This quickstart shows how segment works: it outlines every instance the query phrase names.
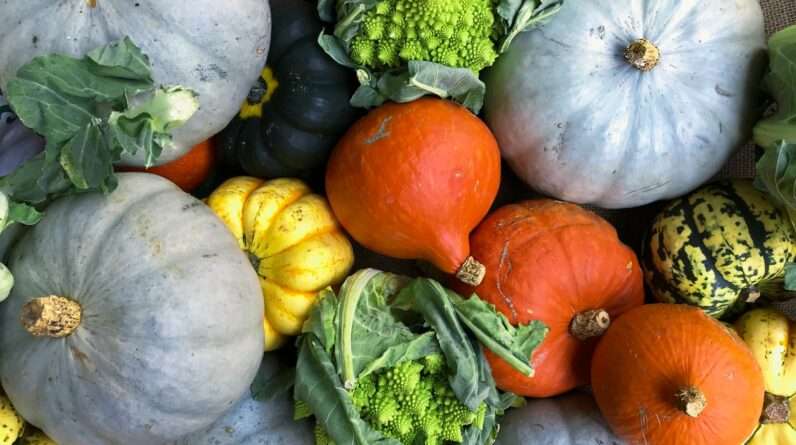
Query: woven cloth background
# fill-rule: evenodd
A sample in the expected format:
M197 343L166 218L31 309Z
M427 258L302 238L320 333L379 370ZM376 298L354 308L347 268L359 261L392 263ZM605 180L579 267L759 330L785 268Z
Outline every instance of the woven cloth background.
M796 23L796 0L760 0L761 5L764 13L767 34L770 35L788 26ZM723 177L735 177L750 178L755 176L755 162L757 151L754 145L750 144L739 151L729 161L720 174Z

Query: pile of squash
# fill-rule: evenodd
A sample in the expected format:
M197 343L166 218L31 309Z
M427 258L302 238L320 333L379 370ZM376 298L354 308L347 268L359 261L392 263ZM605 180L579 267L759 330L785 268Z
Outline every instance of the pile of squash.
M198 93L200 111L169 138L170 148L151 166L138 154L117 162L113 191L56 196L35 205L44 214L34 226L6 226L6 218L21 210L5 201L6 174L52 155L52 146L28 129L0 95L0 259L7 265L0 277L12 289L0 306L0 445L203 445L312 444L317 440L307 420L294 421L294 406L285 387L268 396L255 393L253 381L288 382L295 362L294 343L321 294L364 266L434 276L462 295L476 294L517 326L540 320L549 332L528 360L535 372L525 376L485 347L482 353L498 388L526 399L503 416L498 436L484 443L521 444L769 445L796 444L796 302L785 277L796 260L796 230L787 211L749 179L711 181L732 153L747 142L765 104L759 86L766 69L763 15L757 0L648 1L636 0L565 0L541 29L521 33L479 81L486 92L481 116L414 76L408 81L429 94L364 110L353 106L373 73L357 68L324 37L326 1L258 0L140 2L78 1L67 4L29 0L23 5L0 1L0 88L5 88L30 59L52 53L80 56L120 35L129 35L149 55L156 80L188 85ZM594 208L625 209L649 204L656 210L641 245L634 245ZM69 38L40 26L40 16L68 17Z

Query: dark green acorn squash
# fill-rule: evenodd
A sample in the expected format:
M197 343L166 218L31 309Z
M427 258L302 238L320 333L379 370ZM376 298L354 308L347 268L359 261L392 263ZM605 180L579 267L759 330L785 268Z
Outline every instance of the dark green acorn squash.
M787 217L770 202L763 193L756 189L750 180L733 180L711 184L669 204L656 218L645 243L644 262L646 280L656 298L663 302L692 304L701 308L710 315L718 318L737 313L747 304L762 296L775 300L786 297L783 286L786 265L796 259L796 235Z
M315 6L309 2L301 0L270 0L273 20L272 44L266 66L256 84L251 90L238 115L221 134L220 159L226 166L242 170L249 175L265 178L302 176L324 165L331 150L341 135L358 116L358 111L349 105L349 100L356 87L356 80L350 70L334 62L316 43L322 28Z

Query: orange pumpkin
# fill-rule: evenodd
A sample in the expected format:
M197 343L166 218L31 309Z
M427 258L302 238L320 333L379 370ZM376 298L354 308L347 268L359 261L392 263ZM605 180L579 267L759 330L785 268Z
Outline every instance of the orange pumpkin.
M194 146L188 153L174 161L147 169L142 167L122 167L118 169L121 171L135 171L146 172L158 175L170 180L186 192L191 192L197 188L209 177L215 163L214 145L212 140L209 139Z
M744 443L757 427L764 399L764 385L762 373L752 353L735 333L697 308L685 305L654 304L640 307L626 313L612 325L596 348L592 370L592 386L596 400L605 418L616 434L630 444L661 445L732 445Z
M482 278L477 267L473 277L469 277L469 233L487 213L497 193L500 181L500 153L494 136L482 121L463 107L443 99L426 98L403 104L389 103L373 110L353 125L338 144L333 152L327 168L326 191L332 208L343 227L362 245L380 254L403 259L422 259L430 262L446 273L460 272L460 277L478 282Z
M498 387L524 396L547 397L561 394L588 382L592 355L597 339L617 316L643 303L644 295L642 273L635 253L620 241L614 228L599 216L576 205L552 200L535 200L502 207L487 218L471 236L472 255L487 268L485 280L476 288L458 287L466 296L474 291L483 299L493 304L514 324L540 320L549 327L549 332L530 360L536 372L532 377L522 375L507 363L487 350L486 354Z

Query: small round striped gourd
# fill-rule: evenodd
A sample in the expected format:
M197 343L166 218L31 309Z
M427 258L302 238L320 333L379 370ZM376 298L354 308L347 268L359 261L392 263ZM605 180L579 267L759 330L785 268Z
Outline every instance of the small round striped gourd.
M796 234L786 216L779 210L747 179L713 183L670 203L656 218L645 242L644 263L646 280L656 298L661 302L686 303L700 307L708 314L717 318L741 310L746 303L753 301L762 295L775 299L783 297L782 284L786 264L796 259Z

